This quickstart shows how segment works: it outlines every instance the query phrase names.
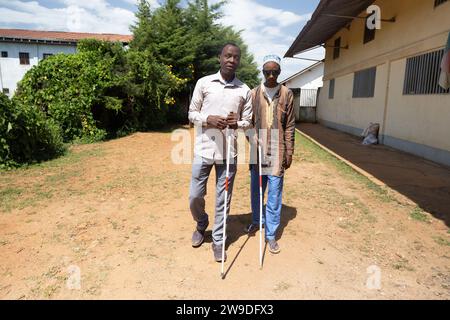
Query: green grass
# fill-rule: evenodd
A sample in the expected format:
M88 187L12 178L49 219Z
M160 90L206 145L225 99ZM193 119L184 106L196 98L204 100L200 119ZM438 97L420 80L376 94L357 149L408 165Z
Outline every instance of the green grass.
M24 191L21 189L14 187L6 187L5 189L1 190L0 191L0 210L8 212L13 208L15 203L16 203L18 198L21 196Z
M47 202L54 197L55 192L66 192L72 195L79 195L83 193L81 192L63 188L67 183L70 178L81 176L82 168L79 163L86 163L91 158L104 156L104 150L99 146L95 146L88 150L76 151L69 151L63 156L59 158L45 162L24 166L18 169L0 172L0 212L9 212L14 209L22 209L27 207L34 206L42 202ZM17 179L27 177L43 177L30 186L24 186L18 185Z
M446 239L442 238L444 237L436 236L438 237L434 237L432 238L436 241L435 242L442 246L450 246L450 241Z
M415 220L418 221L425 222L429 223L430 222L428 218L428 215L419 207L415 207L411 213L410 212L410 217Z
M392 266L394 269L399 270L415 271L415 269L411 266L410 266L408 261L409 260L402 258L392 265Z

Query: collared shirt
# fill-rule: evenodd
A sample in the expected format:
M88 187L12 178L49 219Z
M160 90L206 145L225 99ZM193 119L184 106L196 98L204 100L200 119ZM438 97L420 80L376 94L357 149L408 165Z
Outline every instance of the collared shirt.
M207 122L208 116L213 115L227 117L230 112L238 113L238 120L237 124L239 129L247 129L251 126L252 114L251 92L248 86L235 77L233 80L228 82L224 80L219 71L218 73L199 79L195 87L189 110L189 119L196 127L196 137L195 141L194 154L208 159L221 160L226 159L226 130L220 131L219 129L208 127ZM233 141L231 145L231 155L233 158L237 156L236 135L233 130L230 130Z

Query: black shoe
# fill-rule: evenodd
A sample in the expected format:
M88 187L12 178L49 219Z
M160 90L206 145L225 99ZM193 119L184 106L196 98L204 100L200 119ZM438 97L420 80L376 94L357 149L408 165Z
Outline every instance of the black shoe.
M222 245L215 245L213 242L212 247L212 249L214 254L214 258L216 262L222 262ZM224 262L226 261L227 257L226 253L225 251L224 258Z
M269 247L269 251L274 254L276 254L280 252L281 250L276 240L274 239L270 240L268 240Z

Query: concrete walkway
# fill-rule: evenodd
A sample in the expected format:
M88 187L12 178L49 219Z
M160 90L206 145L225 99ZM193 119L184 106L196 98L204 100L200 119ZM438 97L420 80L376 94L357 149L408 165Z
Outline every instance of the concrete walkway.
M309 124L303 123L296 126L299 130L339 156L374 177L378 180L410 199L424 210L430 213L435 217L442 220L450 227L450 168L383 145L363 146L360 138L316 124Z

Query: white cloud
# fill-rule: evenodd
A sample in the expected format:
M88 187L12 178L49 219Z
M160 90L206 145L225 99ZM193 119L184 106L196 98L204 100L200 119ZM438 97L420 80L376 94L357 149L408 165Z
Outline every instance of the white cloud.
M24 1L16 0L10 1L0 0L0 14L3 27L10 25L24 25L24 27L32 29L83 32L107 33L130 34L129 26L135 21L134 13L128 10L111 6L107 1L101 0L62 0L58 1L66 7L61 8L48 8L41 5L35 1Z
M148 0L146 1L150 4L151 8L156 8L160 6L159 2L157 1L159 0ZM122 1L133 5L137 5L138 1L139 0L122 0Z
M0 0L0 19L1 27L20 26L24 28L47 30L106 33L130 34L129 26L134 23L135 17L133 12L110 4L107 0L55 0L56 3L60 4L60 8L49 8L42 5L37 1L11 0ZM260 68L262 60L265 55L274 53L282 57L294 40L297 35L287 32L287 30L297 29L310 18L311 14L300 15L293 12L262 5L255 0L230 0L223 8L224 17L219 21L223 24L231 26L237 31L242 30L242 35ZM305 67L309 66L312 62L293 59L282 59L282 73L279 79L283 79ZM322 59L324 50L318 49L302 55L309 58ZM153 8L159 7L158 0L148 0ZM137 0L120 0L124 3L136 5ZM220 0L211 0L211 4Z
M287 27L298 26L310 19L311 13L300 15L293 12L283 10L262 5L255 0L230 0L223 8L224 17L219 21L224 25L231 26L237 31L242 30L242 37L255 57L255 59L261 69L263 57L268 54L277 54L282 58L294 40L297 34L293 35L287 32ZM280 80L284 79L315 62L295 59L282 59L282 73L280 76ZM313 59L323 59L323 48L309 52L303 56Z

